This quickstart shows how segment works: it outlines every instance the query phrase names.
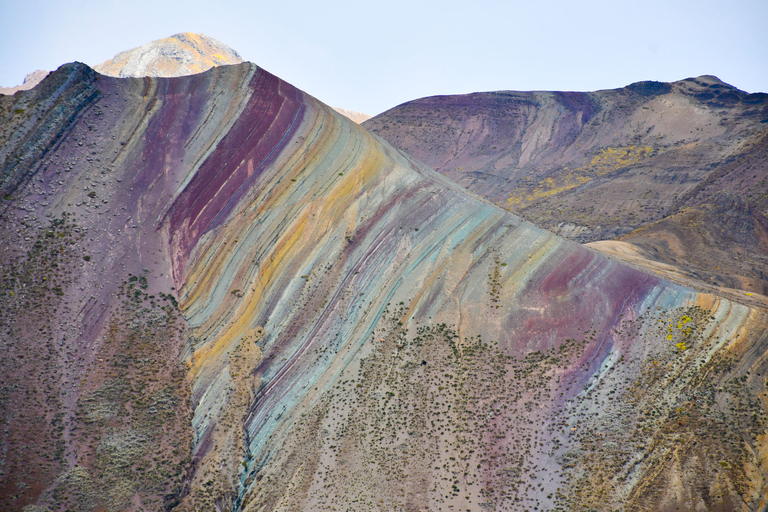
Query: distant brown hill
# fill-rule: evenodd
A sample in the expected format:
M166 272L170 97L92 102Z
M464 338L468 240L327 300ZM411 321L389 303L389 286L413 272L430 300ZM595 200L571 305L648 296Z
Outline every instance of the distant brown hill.
M365 128L482 196L566 238L585 243L619 238L655 261L677 266L681 274L710 284L766 294L768 290L768 239L766 235L768 198L768 93L748 94L710 75L671 83L639 82L620 89L591 92L493 92L425 98L402 104L364 123Z

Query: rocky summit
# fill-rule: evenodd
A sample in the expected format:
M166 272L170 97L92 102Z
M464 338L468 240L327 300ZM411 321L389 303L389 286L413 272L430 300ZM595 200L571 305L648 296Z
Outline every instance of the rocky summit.
M468 191L290 84L251 63L214 67L200 74L171 78L113 78L78 63L62 66L33 89L0 98L0 370L1 461L0 509L30 512L126 510L228 511L615 510L764 510L766 506L768 311L713 293L704 293L632 267L544 230Z
M137 48L120 53L111 60L98 65L94 69L100 73L116 77L175 77L199 73L215 66L236 64L244 62L237 52L211 37L202 34L182 33L170 37L152 42ZM372 117L370 115L335 107L336 111L357 123L361 123ZM0 94L4 90L0 88Z
M335 110L353 121L359 124L371 118L372 116L363 113L352 111L338 107L334 107Z
M34 87L48 75L49 71L37 70L28 74L21 85L10 87L0 87L0 95L11 95L20 90L27 90Z
M209 36L187 32L174 35L164 39L157 40L137 48L121 52L112 59L93 67L101 74L118 77L141 77L145 76L164 77L172 77L196 74L216 66L242 63L244 61L237 52Z

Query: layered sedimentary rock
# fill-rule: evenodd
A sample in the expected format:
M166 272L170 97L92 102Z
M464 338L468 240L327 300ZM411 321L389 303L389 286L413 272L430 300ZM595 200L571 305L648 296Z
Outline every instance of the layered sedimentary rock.
M397 147L486 198L559 235L582 243L616 239L635 246L631 251L649 255L659 271L672 267L687 279L768 295L768 194L768 94L743 92L709 75L671 83L639 82L621 89L592 92L521 92L505 91L425 98L402 104L364 123L365 127ZM727 256L739 248L738 259Z
M106 75L118 77L176 77L199 73L216 66L242 63L243 59L236 51L209 36L186 32L152 42L143 46L122 52L110 60L96 66L95 70ZM340 108L334 109L358 124L372 117L369 115ZM31 88L43 78L44 74L24 89ZM8 89L12 93L20 88ZM4 90L0 88L0 94Z
M218 67L198 75L179 78L116 79L99 75L81 63L61 67L33 90L0 99L2 256L0 408L3 420L2 507L29 510L334 510L589 510L760 509L766 486L766 312L680 286L631 268L540 229L472 194L371 134L308 95L251 64Z

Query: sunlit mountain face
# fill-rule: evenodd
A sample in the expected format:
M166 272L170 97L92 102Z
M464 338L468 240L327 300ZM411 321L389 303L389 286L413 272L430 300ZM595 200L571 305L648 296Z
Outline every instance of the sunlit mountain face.
M626 265L546 231L464 189L298 89L248 62L177 78L110 78L82 64L64 65L32 90L0 97L0 262L3 278L0 293L0 406L3 422L0 503L9 510L616 510L656 509L761 510L765 494L767 311L712 293L703 293Z

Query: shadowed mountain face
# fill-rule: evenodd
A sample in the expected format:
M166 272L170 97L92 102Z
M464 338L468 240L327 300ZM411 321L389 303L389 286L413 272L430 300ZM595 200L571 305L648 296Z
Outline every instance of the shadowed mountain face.
M535 92L501 92L425 98L400 105L364 123L364 127L480 195L564 237L583 243L620 238L660 261L678 268L685 276L761 294L768 293L768 249L764 229L768 203L768 94L747 94L708 75L672 83L640 82L621 89L589 93ZM724 256L729 240L738 238L742 251L738 261ZM704 221L690 234L691 214ZM740 205L723 216L723 204Z
M552 510L677 510L757 510L765 506L767 323L766 311L679 286L552 235L481 199L395 149L311 97L252 64L218 67L198 75L176 78L121 79L105 77L78 63L61 67L33 90L0 99L0 225L2 284L0 291L0 411L3 423L0 503L4 509L47 510L448 510Z

